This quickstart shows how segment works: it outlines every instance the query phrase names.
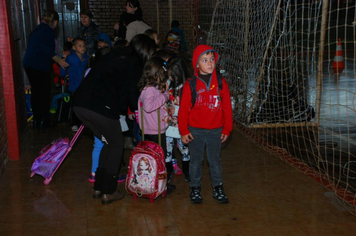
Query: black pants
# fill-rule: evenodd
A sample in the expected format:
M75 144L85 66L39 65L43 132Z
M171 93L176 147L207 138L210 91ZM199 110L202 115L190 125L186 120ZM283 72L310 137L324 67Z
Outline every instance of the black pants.
M157 143L159 143L159 135L146 134L144 135L145 139L145 140L150 141ZM161 133L161 146L166 157L167 153L166 136L164 132L162 135ZM173 169L172 162L166 162L167 173L168 172L173 172Z
M128 130L124 132L123 133L124 137L129 137L133 138L133 122L137 122L133 120L130 120L127 115L126 116L126 122L128 126L129 130Z
M46 120L47 118L50 107L51 78L50 71L43 71L31 68L24 68L31 85L31 103L33 115L33 118L35 122L42 120Z
M119 119L111 119L92 111L85 108L73 106L73 110L79 119L83 122L85 126L92 130L92 131L96 137L103 141L104 145L101 151L99 158L99 164L98 168L105 169L106 173L112 175L117 175L119 170L122 158L123 152L123 146L124 142Z

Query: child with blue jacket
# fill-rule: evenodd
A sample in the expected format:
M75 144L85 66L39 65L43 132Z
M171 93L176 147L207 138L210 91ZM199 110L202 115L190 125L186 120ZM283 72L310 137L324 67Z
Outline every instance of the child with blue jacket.
M72 45L71 54L66 57L66 61L69 65L69 69L68 67L66 74L67 73L69 77L69 92L74 93L79 86L82 80L84 73L85 72L88 60L88 57L86 53L86 47L84 39L77 37L79 38L74 38L72 41ZM72 131L75 132L78 130L78 126L80 122L73 112L72 115Z
M75 92L82 80L84 73L85 72L88 60L88 57L85 52L86 52L86 47L84 39L79 38L75 38L72 42L72 47L71 54L66 57L66 61L69 65L68 71L69 81L69 91L71 92Z

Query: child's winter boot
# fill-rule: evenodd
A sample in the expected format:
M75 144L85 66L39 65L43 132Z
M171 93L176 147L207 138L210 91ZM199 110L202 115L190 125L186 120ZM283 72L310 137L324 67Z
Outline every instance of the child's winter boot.
M199 204L203 202L203 200L201 196L201 188L199 187L191 187L190 198L191 203L194 204Z
M183 172L182 171L179 167L177 163L177 159L172 159L172 164L175 175L179 176L177 175L182 175Z
M223 184L219 185L215 187L214 186L213 194L213 198L216 199L218 203L222 204L229 203L229 201L225 193L224 194L223 185L221 185Z

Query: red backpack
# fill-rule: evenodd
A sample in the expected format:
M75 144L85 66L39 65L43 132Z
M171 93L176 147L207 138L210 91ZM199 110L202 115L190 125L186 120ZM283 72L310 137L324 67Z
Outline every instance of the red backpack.
M150 141L141 141L132 152L129 161L128 173L125 184L126 191L136 199L139 197L149 198L151 203L159 196L165 197L167 193L167 173L165 163L165 154L160 144ZM141 116L142 138L144 140L144 130L143 113L142 102L140 102ZM159 132L160 134L160 111L158 108L158 122ZM161 138L159 135L159 143L161 143Z
M139 197L149 198L151 203L156 198L162 194L162 197L165 197L167 189L166 185L167 183L167 174L165 164L165 156L162 147L158 144L154 142L148 141L141 141L135 148L132 152L129 161L128 174L126 180L125 188L128 193L133 195L134 199L138 199L136 198Z

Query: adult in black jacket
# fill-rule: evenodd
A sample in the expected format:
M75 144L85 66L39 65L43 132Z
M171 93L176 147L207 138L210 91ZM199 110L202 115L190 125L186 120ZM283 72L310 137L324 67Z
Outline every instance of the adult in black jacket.
M124 196L123 192L117 191L117 179L123 151L123 138L119 118L119 114L126 114L127 107L135 105L129 102L128 95L133 90L128 87L132 84L127 81L132 77L133 67L124 52L114 50L103 56L91 69L88 75L81 83L73 97L73 109L78 118L89 128L91 129L96 137L103 141L104 145L100 154L98 167L95 176L95 182L94 186L93 197L96 198L102 197L102 204L108 204L116 200L121 200Z
M133 66L133 73L129 81L130 85L129 100L134 105L130 106L131 113L138 109L138 100L140 93L137 85L142 76L143 68L146 62L153 54L156 50L156 46L154 40L148 36L143 34L138 34L132 38L129 45L126 49L129 56L128 62ZM129 115L128 123L130 131L123 134L129 139L133 139L135 144L139 143L141 140L141 136L139 131L139 127L134 119L133 115Z

